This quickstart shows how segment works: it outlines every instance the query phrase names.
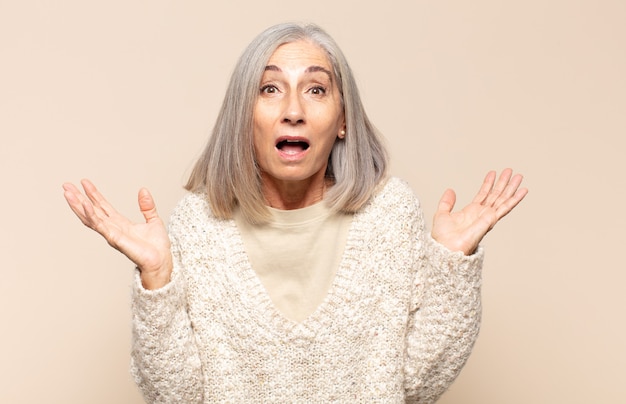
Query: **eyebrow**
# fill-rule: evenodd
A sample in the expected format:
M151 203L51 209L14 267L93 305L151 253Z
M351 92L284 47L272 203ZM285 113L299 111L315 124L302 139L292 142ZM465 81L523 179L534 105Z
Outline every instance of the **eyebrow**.
M326 73L331 81L332 82L333 75L332 74L329 70L321 66L315 65L311 65L313 66L310 66L305 69L305 73L309 73L320 72ZM265 67L265 71L271 71L282 72L282 71L278 66L274 65L268 65Z

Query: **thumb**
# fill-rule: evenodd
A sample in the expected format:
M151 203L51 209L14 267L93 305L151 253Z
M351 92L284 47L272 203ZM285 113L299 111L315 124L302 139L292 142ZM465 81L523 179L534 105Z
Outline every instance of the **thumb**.
M456 200L456 195L453 189L447 189L442 196L438 204L437 213L450 213L454 207Z
M150 192L145 188L140 188L138 195L138 202L140 210L144 217L147 223L155 219L158 219L158 215L154 201L154 200Z

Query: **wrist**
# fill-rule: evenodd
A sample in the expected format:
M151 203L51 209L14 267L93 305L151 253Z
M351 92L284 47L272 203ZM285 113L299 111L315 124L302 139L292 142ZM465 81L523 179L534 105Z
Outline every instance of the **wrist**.
M158 270L149 271L143 270L139 267L137 267L140 273L140 277L142 285L146 290L154 290L159 289L165 286L169 283L171 279L172 267L171 262Z
M466 256L471 256L475 254L478 249L478 244L471 244L468 242L463 242L462 240L454 239L445 239L438 237L431 233L431 239L451 252L456 253L461 253Z

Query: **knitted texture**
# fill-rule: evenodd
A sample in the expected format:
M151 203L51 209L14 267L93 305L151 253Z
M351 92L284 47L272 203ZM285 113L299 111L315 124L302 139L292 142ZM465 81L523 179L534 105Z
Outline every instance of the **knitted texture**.
M327 296L314 313L300 323L293 322L277 311L250 264L234 221L214 219L204 194L188 194L182 199L171 218L170 233L175 264L171 282L162 289L151 291L143 289L137 273L133 290L133 327L132 372L147 401L153 403L207 403L211 402L318 403L336 402L433 403L448 388L466 362L478 333L480 318L480 273L483 254L482 249L470 257L448 251L429 237L419 204L408 185L393 177L353 219L342 260Z

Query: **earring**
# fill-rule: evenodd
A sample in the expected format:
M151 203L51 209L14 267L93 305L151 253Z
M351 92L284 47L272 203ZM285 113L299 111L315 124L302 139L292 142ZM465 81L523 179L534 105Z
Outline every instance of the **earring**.
M345 129L343 129L340 131L339 138L343 139L345 137L346 133Z

